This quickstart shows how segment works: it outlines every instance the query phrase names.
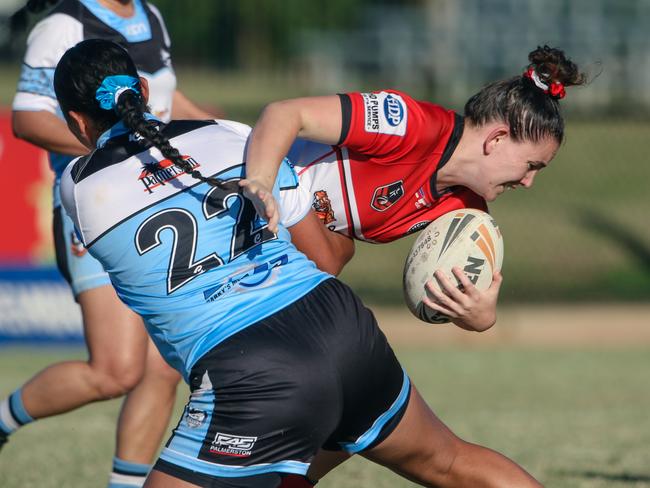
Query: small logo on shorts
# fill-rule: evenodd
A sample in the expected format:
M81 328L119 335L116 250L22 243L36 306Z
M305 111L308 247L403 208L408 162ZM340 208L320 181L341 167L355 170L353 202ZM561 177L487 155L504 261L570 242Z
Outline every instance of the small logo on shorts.
M81 257L85 255L87 251L83 244L77 237L76 233L72 230L70 237L70 250L73 255L77 257Z
M406 231L405 235L411 234L416 232L427 226L431 221L430 220L426 220L424 221L420 221L413 225Z
M235 457L246 457L250 456L254 445L257 440L257 437L245 436L237 436L218 432L210 447L210 452L216 454Z
M207 415L204 411L196 409L190 408L186 416L186 421L187 425L191 428L196 428L200 427L203 423Z

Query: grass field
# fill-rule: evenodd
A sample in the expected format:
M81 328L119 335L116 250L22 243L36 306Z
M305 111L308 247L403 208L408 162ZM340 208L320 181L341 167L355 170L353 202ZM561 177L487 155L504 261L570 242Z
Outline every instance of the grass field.
M397 311L384 310L378 315L414 382L440 417L463 438L493 447L521 463L549 487L568 488L627 488L650 487L650 468L648 449L650 442L650 390L647 379L650 368L650 335L639 336L638 322L648 319L648 307L633 311L636 315L625 318L624 307L607 313L605 309L556 309L558 320L550 322L551 310L505 310L495 337L452 332L461 340L447 338L447 331L415 325L411 318ZM13 437L0 455L0 486L4 488L103 488L110 465L118 401L110 401L30 425ZM80 356L80 350L20 349L0 349L0 395L11 391L18 382L52 361ZM317 486L321 488L396 488L414 486L395 475L358 457L335 470ZM176 420L187 392L180 386ZM576 346L576 336L582 335L582 346ZM529 317L517 326L517 317ZM533 342L523 339L533 333Z

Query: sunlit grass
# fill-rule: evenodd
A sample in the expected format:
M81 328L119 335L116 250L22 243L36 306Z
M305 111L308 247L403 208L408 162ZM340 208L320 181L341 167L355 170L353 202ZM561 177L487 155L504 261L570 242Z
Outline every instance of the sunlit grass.
M461 437L499 450L523 465L549 487L570 488L631 488L650 487L650 471L647 447L650 443L650 391L647 387L647 373L650 369L650 351L645 349L572 351L498 348L483 350L428 350L398 349L398 355L414 382L437 414ZM83 488L104 486L112 456L114 430L119 400L89 406L66 415L33 423L15 435L0 454L0 485L4 488ZM0 349L0 394L6 394L40 368L55 360L81 355L78 350L67 353L45 349ZM321 482L318 488L385 488L414 486L384 469L359 458L345 463ZM172 424L177 419L187 391L183 384L179 389L179 398Z

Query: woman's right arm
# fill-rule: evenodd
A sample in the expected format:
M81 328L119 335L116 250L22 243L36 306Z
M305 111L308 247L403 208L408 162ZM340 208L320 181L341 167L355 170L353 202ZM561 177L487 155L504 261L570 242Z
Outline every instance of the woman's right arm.
M77 139L70 131L66 123L61 119L52 113L44 110L36 111L19 111L12 112L12 123L13 131L15 136L48 151L75 156L86 154L89 150L80 143Z
M329 96L302 98L273 102L264 109L250 136L246 159L246 179L240 182L246 194L254 203L258 213L268 221L270 230L275 231L279 217L277 206L271 195L280 164L289 151L292 143L298 137L328 144L336 144L340 139L342 123L342 112L339 96Z
M246 173L248 179L257 181L268 188L272 188L279 166L297 137L328 144L336 144L340 138L342 122L341 106L339 96L330 96L301 98L274 102L266 106L253 129L247 151L247 166Z

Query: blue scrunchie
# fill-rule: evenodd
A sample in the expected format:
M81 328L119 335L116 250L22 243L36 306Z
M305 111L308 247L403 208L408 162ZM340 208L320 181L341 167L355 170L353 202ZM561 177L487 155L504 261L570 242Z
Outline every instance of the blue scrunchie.
M107 110L114 110L117 104L117 100L122 93L127 90L131 90L140 95L140 91L138 87L140 82L139 79L128 75L113 75L105 78L102 82L100 86L96 91L95 97L102 109Z

